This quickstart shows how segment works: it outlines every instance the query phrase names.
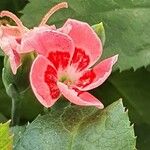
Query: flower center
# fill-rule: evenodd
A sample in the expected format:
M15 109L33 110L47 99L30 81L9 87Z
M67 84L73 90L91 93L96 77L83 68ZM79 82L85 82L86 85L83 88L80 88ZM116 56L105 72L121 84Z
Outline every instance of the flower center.
M69 86L73 84L73 81L66 75L62 75L59 80L61 82Z
M69 86L73 85L74 83L75 82L67 72L62 72L64 73L60 73L59 81Z

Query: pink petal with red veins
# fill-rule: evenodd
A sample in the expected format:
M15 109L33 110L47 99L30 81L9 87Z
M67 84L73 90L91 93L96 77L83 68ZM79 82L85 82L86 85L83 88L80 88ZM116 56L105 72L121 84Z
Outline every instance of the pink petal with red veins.
M36 59L34 61L31 68L30 76L30 80L31 86L35 95L41 104L45 106L46 107L50 107L58 100L60 96L60 92L57 86L57 82L56 84L57 78L57 72L54 68L53 66L48 59L41 55L38 55Z
M68 34L73 40L75 44L76 49L73 57L72 64L74 64L77 70L81 71L82 70L86 68L86 67L90 67L95 64L101 55L102 53L102 44L99 38L92 28L86 23L79 21L71 19L68 19L64 25L60 30L63 32L69 33Z
M104 60L97 65L92 69L85 72L79 79L76 84L76 86L79 90L84 91L90 90L95 88L101 85L109 76L111 74L113 65L115 64L118 59L118 55L116 55L114 56Z
M64 97L68 99L71 103L73 103L77 105L86 106L94 106L99 108L102 109L104 108L103 104L96 98L94 96L87 92L83 92L79 94L79 93L72 89L69 89L68 86L60 82L57 83L57 84L60 90Z
M38 32L35 35L34 33L34 37L30 38L29 42L28 40L30 46L34 49L40 54L46 56L54 65L56 69L60 68L65 69L69 63L71 57L72 57L74 50L74 45L72 39L67 35L60 32L49 30L50 31Z

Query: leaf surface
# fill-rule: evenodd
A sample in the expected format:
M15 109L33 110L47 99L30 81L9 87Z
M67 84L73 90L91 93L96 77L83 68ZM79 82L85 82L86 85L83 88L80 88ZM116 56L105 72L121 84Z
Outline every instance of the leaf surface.
M135 140L133 126L130 126L130 123L127 112L125 112L121 99L120 101L115 102L103 110L101 110L91 107L68 106L61 110L57 109L52 110L51 113L46 115L37 117L27 128L23 134L20 140L16 145L15 150L42 150L40 149L49 150L81 150L120 150L118 149L127 150L135 150Z
M11 135L10 134L9 126L9 122L7 122L3 124L0 123L0 150L12 150L12 140L13 142L12 138L13 139Z
M117 64L117 68L118 68L122 71L133 67L135 70L140 67L150 65L150 27L149 29L150 23L150 0L111 0L113 1L107 0L106 1L100 0L67 0L69 7L70 8L61 10L51 17L48 24L55 24L60 26L64 23L67 18L72 18L77 19L88 22L91 25L98 24L99 22L103 22L106 33L106 41L103 56L103 58L117 54L119 54L119 60ZM26 5L26 6L22 12L23 13L22 20L26 26L30 27L37 26L40 22L45 13L53 6L62 1L58 0L30 0L30 3Z

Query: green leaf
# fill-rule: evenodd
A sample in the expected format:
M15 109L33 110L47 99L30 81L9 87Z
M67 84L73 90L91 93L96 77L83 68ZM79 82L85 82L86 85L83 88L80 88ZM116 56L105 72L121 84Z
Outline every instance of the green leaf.
M150 125L146 124L139 124L135 126L135 130L137 137L138 135L137 142L137 149L140 150L149 150L150 144Z
M13 139L13 147L15 147L17 143L20 139L23 133L25 132L26 126L25 125L23 126L17 126L11 127L11 130L14 135L15 135Z
M12 136L10 136L9 126L9 122L2 124L0 124L0 150L12 150Z
M32 91L31 87L30 86L27 90L22 93L21 94L23 102L22 103L21 119L24 119L24 121L32 121L38 114L43 113L43 107L36 98L33 92Z
M102 42L103 46L105 43L106 38L105 34L105 30L102 22L101 23L93 25L92 27L97 34L100 38Z
M7 119L4 115L0 113L0 123L3 123L7 121Z
M123 71L132 67L135 69L139 68L143 66L147 66L150 62L150 27L149 29L150 23L150 0L112 0L114 1L108 0L107 1L101 0L67 0L69 7L68 9L61 10L51 17L49 24L62 25L67 18L73 18L88 22L91 25L99 23L100 21L104 23L106 34L107 39L106 40L105 47L103 55L103 58L106 57L117 54L119 54L119 60L116 67ZM26 6L22 12L24 14L22 20L26 26L31 27L36 26L40 23L41 19L48 10L57 3L61 0L41 0L43 1L36 0L30 0L30 3L26 5Z
M127 150L135 150L135 140L133 126L130 126L130 122L128 117L127 112L124 112L124 108L120 99L119 101L115 102L103 110L101 110L91 107L68 106L62 111L58 109L53 111L49 114L42 116L37 117L27 128L14 149L17 150L47 150L66 150L70 149L75 150L106 150L110 149L111 150L120 150L118 149Z
M124 101L123 101L129 110L129 115L130 115L133 122L139 123L143 122L144 123L148 123L150 126L150 121L149 117L150 111L150 91L149 93L150 87L150 77L150 72L143 68L140 68L142 69L138 69L135 73L133 70L127 71L121 72L123 73L115 72L113 73L105 84L94 90L92 92L96 94L97 97L101 98L105 105L107 105L111 103L116 99L121 98L123 98Z
M4 10L8 10L18 14L18 10L19 11L26 5L28 0L0 0L0 11Z
M96 89L91 92L96 95L99 99L100 97L102 101L105 105L108 105L114 101L114 100L119 98L123 98L125 106L129 109L129 115L131 119L131 121L135 123L135 133L137 136L137 143L138 149L143 150L149 150L150 129L150 116L149 118L150 110L150 83L150 73L147 69L143 68L141 68L134 72L133 70L124 71L120 73L118 72L114 72L107 81L103 85Z

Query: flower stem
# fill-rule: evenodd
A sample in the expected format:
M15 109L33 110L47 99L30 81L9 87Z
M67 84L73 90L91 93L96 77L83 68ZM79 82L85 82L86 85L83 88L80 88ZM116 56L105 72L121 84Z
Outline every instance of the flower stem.
M20 119L21 105L21 97L19 93L13 84L10 84L8 88L7 89L7 94L11 97L12 101L11 116L11 126L14 126L19 124L20 123Z

